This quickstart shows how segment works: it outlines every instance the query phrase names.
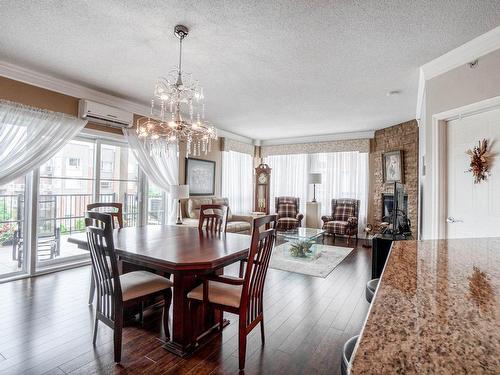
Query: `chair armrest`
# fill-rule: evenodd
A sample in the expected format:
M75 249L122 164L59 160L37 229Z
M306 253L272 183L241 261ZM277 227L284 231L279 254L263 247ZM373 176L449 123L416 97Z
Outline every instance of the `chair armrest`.
M298 214L297 214L296 218L299 222L302 221L302 220L304 216L304 215L300 213Z
M233 214L231 220L229 221L228 219L228 222L235 221L242 221L247 222L251 224L253 223L253 217L249 215L237 215Z
M335 220L334 219L333 216L327 215L323 216L322 215L321 220L325 223L331 221Z
M357 217L349 217L347 221L349 226L352 227L356 227L358 225L358 221Z
M234 285L243 285L244 281L243 279L239 278L226 276L224 275L219 275L212 274L208 275L204 275L200 277L205 281L215 281L227 284Z

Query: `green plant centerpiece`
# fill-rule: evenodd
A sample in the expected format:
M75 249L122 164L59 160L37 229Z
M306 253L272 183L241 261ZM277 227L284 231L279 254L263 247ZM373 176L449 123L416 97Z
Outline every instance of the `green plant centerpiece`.
M314 243L313 241L307 240L300 240L291 244L290 247L289 252L290 250L290 255L294 257L299 257L303 258L308 257L312 255L312 251L311 248Z

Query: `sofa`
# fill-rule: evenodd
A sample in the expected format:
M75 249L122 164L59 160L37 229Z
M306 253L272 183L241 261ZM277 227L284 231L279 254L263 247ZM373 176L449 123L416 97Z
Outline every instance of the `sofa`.
M355 199L332 199L331 204L331 215L322 216L323 228L327 233L334 236L338 235L347 236L347 243L349 244L350 237L355 236L356 240L358 239L358 222L360 201Z
M250 215L234 215L231 211L228 198L206 197L201 197L199 198L190 198L181 202L183 214L183 225L197 227L198 225L200 214L200 209L201 205L212 204L219 204L226 205L228 208L227 226L226 231L231 233L250 234L253 221L253 217Z

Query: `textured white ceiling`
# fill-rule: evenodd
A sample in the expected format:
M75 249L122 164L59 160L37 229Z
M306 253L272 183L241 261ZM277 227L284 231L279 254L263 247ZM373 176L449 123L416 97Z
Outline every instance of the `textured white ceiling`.
M256 139L267 139L375 129L414 118L415 112L419 66L500 25L499 0L317 1L254 1L248 0L208 1L112 1L108 0L64 1L1 0L0 59L145 104L149 103L155 79L176 65L178 48L172 27L181 22L192 30L184 45L184 66L205 88L208 119L218 127ZM389 90L402 90L399 96L385 96Z

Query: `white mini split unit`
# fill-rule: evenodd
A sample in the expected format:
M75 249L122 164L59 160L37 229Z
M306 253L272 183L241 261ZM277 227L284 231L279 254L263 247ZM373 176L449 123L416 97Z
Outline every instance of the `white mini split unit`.
M133 125L133 113L114 107L83 99L79 100L79 115L81 119L86 119L90 122L102 124L113 127L120 128L131 128Z

